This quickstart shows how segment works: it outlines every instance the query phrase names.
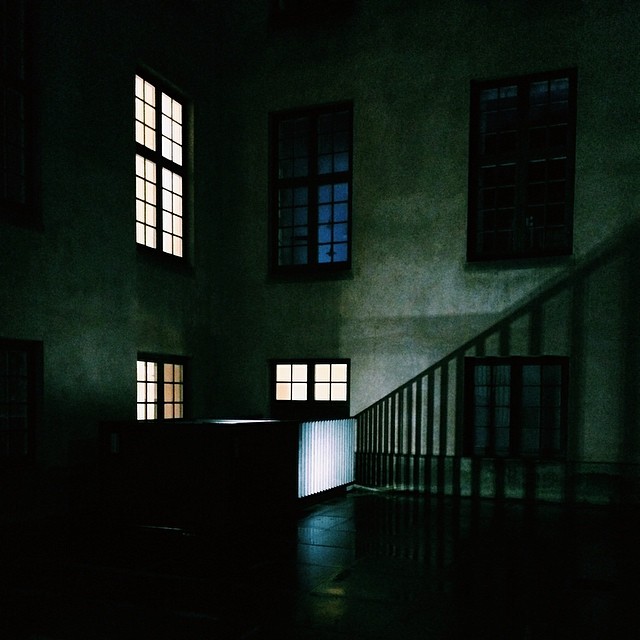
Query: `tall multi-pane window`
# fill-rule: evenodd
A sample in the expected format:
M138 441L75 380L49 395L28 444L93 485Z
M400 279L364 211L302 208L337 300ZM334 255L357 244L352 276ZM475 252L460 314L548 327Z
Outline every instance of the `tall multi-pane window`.
M0 339L0 460L21 460L32 454L35 423L37 419L42 373L42 348L41 343Z
M22 223L27 222L32 213L29 209L27 181L29 119L28 114L28 99L29 101L25 16L25 0L0 0L0 186L0 218L11 222Z
M272 413L277 417L300 418L347 417L349 413L349 360L335 359L333 360L281 360L272 362L272 390L271 397Z
M570 254L572 250L573 191L576 105L576 70L565 71L491 82L474 83L472 87L468 251L469 260L523 258Z
M465 376L466 399L465 406L465 455L503 457L557 457L564 454L568 404L568 359L561 357L467 358Z
M348 269L351 263L352 141L352 108L348 103L272 115L271 128L271 264L273 272L322 272Z
M140 355L137 364L137 420L164 420L177 419L185 417L184 405L185 401L184 385L185 381L185 366L184 361L173 358Z
M186 177L185 167L184 104L178 97L155 82L138 75L135 78L135 129L136 151L136 239L137 243L173 256L183 257L185 252L185 236L186 222L185 199Z

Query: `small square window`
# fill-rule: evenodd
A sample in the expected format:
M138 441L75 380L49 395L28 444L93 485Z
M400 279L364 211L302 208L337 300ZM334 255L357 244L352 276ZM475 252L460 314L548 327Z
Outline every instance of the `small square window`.
M271 399L272 413L274 417L303 419L337 417L349 417L349 362L345 360L297 361L280 361L272 363L272 388Z
M527 457L554 458L563 456L566 430L568 383L568 358L549 357L467 358L465 380L465 455L495 457Z

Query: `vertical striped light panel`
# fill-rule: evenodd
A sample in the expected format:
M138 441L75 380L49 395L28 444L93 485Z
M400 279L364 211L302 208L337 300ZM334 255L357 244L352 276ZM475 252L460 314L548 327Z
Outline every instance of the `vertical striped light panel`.
M355 480L355 450L356 418L326 420L300 423L299 430L298 477L298 497L301 498L351 483Z

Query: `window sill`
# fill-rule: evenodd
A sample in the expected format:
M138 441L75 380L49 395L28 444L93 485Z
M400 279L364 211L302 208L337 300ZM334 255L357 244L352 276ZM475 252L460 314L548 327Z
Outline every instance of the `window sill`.
M140 244L136 244L138 263L153 264L166 270L191 275L194 273L194 269L187 258L174 256L155 249L150 248Z
M562 255L538 256L502 258L495 257L479 258L467 258L465 265L465 270L470 271L481 271L494 270L548 268L572 266L576 263L574 254Z

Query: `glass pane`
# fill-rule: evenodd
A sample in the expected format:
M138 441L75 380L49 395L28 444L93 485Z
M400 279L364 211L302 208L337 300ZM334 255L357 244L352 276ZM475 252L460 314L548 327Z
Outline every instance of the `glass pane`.
M496 408L494 414L494 423L497 428L504 427L508 427L510 423L510 410L507 408Z
M315 380L318 382L329 382L331 379L331 364L315 364Z
M347 375L348 371L346 363L337 363L331 365L332 370L331 377L334 382L347 382Z
M326 401L330 400L330 390L331 386L330 383L324 382L316 383L314 392L315 400L322 401Z
M331 401L347 401L347 384L341 382L337 383L333 382L331 386Z
M478 365L474 367L474 381L475 385L490 385L490 367L486 365Z
M307 401L307 383L302 383L296 382L291 385L292 389L291 398L294 401Z
M477 406L488 406L490 397L490 388L486 386L476 386L474 389L474 401Z
M495 452L501 454L505 454L509 452L509 429L505 428L497 428L495 431Z
M510 377L511 369L510 365L499 365L494 367L495 373L495 385L509 385L511 376Z
M287 383L276 383L276 400L291 400L291 384Z
M292 367L292 380L295 382L307 381L307 364L293 364Z
M522 369L523 375L523 385L540 385L540 375L541 367L538 365L524 365Z
M540 431L537 429L523 429L522 434L522 453L538 453L540 448Z
M291 364L276 364L276 380L279 382L287 382L291 381Z
M523 387L523 398L522 402L524 407L540 407L540 387Z

